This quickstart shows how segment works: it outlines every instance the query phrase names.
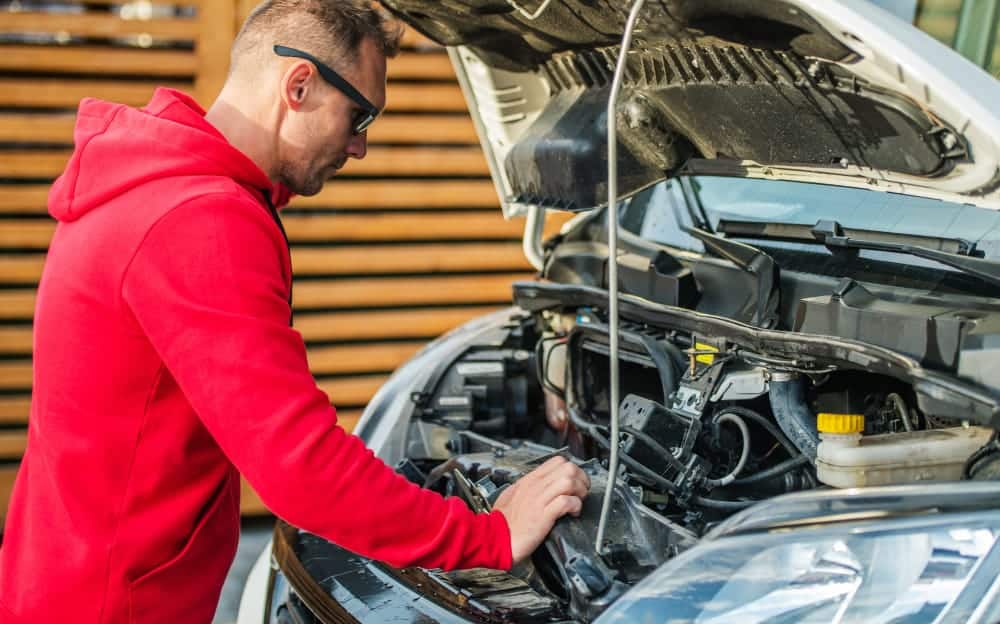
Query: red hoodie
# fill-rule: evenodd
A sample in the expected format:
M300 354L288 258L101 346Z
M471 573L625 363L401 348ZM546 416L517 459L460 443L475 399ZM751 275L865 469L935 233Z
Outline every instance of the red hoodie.
M288 522L361 554L400 566L510 568L510 536L503 514L475 515L458 499L443 499L402 479L337 424L335 413L309 371L302 336L289 326L290 259L285 240L264 196L278 194L264 173L205 120L203 110L183 93L161 89L143 110L90 99L81 102L75 134L76 151L49 195L50 212L58 221L39 289L34 324L34 379L27 448L9 506L0 563L0 620L28 623L210 623L239 538L239 472L244 475L270 509Z

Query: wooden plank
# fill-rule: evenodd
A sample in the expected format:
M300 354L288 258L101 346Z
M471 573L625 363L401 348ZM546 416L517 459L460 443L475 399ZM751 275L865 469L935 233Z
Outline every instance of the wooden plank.
M466 115L422 115L386 114L378 119L368 131L368 144L419 144L423 143L438 144L460 143L478 145L478 137L471 119Z
M282 219L289 239L294 242L359 241L391 240L395 241L481 239L520 239L523 231L523 220L505 221L499 211L444 212L298 215L287 215ZM43 227L34 227L38 231L31 235L26 232L20 235L18 231L22 223L27 227L32 226L32 221L20 219L0 223L0 245L15 239L27 245L30 240L43 245L48 243Z
M311 197L296 197L290 207L296 209L403 209L426 208L489 208L499 210L500 206L492 180L407 180L377 181L336 179L326 185L320 193ZM35 194L29 197L26 191L21 200L16 198L9 200L0 191L0 212L14 210L14 206L30 204L44 211L44 195Z
M17 472L17 466L13 465L4 465L0 467L0 510L5 518L9 502L10 497L12 493Z
M454 71L449 58L445 52L437 52L415 53L403 54L394 59L390 59L387 65L387 72L389 80L397 80L401 79L414 80L422 79L427 80L454 81L455 77Z
M190 91L193 85L189 82L139 81L90 80L0 77L0 106L15 107L50 108L60 108L75 109L84 97L94 97L135 106L143 106L148 102L155 88L161 86Z
M55 221L50 219L10 219L8 220L0 220L0 248L26 248L47 249L56 225Z
M315 347L308 350L310 368L314 375L347 374L391 372L413 356L425 343L424 341L408 341L395 343L373 343L354 345L341 345L326 347Z
M474 271L529 270L530 266L524 256L521 243L453 243L451 244L395 245L378 246L374 245L322 248L312 248L294 247L292 254L295 273L300 276L315 275L417 273ZM0 262L0 277L7 275L4 264ZM28 271L23 267L17 277L28 277ZM19 268L14 265L11 272Z
M388 379L389 375L366 375L364 376L321 378L316 381L318 385L330 398L332 404L336 406L342 406L361 407L368 403L375 393Z
M14 361L0 361L0 389L7 390L29 390L32 384L32 368L30 360L18 360Z
M156 18L144 20L134 19L124 19L112 13L100 13L88 12L72 14L47 12L20 11L22 12L5 13L0 22L0 33L66 33L72 36L94 38L116 38L142 34L147 34L157 39L192 40L196 34L197 20L181 16L170 18Z
M19 355L30 354L33 348L32 341L32 331L30 327L16 326L0 326L0 353L7 355Z
M45 214L47 210L47 198L49 190L49 185L37 184L33 185L0 185L0 214L7 213L28 213Z
M423 345L425 341L409 341L396 343L382 343L318 347L308 350L310 368L314 374L352 374L390 372L408 359ZM32 365L30 360L19 360L15 361L0 361L0 390L21 391L30 391L32 384Z
M373 177L410 176L489 176L489 169L479 146L456 146L452 147L380 147L371 149L368 156L362 160L350 160L340 175ZM27 150L0 150L0 177L17 178L54 178L61 174L72 150L61 149Z
M468 116L443 115L388 114L379 118L378 122L371 127L368 138L370 144L439 143L477 144L477 136L471 120ZM61 113L0 113L0 143L60 143L72 145L75 114Z
M13 284L27 284L34 285L38 283L43 268L45 256L41 254L29 254L27 255L0 255L0 284L6 285Z
M461 306L463 307L392 310L368 310L357 312L337 312L296 314L294 326L303 336L306 341L373 340L399 338L428 338L435 337L474 318L498 310L499 306ZM24 346L24 336L18 336L20 346ZM27 343L30 350L30 334Z
M338 312L303 314L296 315L295 327L303 336L306 341L380 340L414 338L430 339L479 316L493 312L499 308L495 306L464 306L445 308L390 310L374 310L358 312ZM0 326L0 355L30 355L32 350L32 330L30 326Z
M364 180L336 179L324 187L322 192L312 197L296 197L289 208L295 210L333 209L354 210L384 209L483 208L499 210L499 204L493 183L489 180ZM45 214L47 210L46 204L49 188L47 184L27 185L0 185L0 214L25 213Z
M0 423L9 424L22 424L27 423L30 409L30 396L0 396Z
M206 2L211 2L216 0L153 0L150 4L154 7L192 6L196 7ZM60 0L61 3L68 4L107 5L121 5L123 0Z
M0 70L24 72L48 72L94 74L131 74L143 76L187 76L196 74L199 70L198 60L194 53L187 51L104 47L98 46L68 46L64 47L23 45L3 46L3 52L0 56ZM441 71L437 68L429 71Z
M24 452L27 440L27 429L17 429L15 430L0 430L0 459L20 459Z
M195 80L194 96L206 109L215 100L225 81L229 70L230 49L236 34L236 2L229 0L219 0L201 4L198 10L198 37L195 47L197 58L197 74Z
M499 304L511 301L511 281L532 278L530 273L493 275L395 278L357 278L330 280L312 280L295 283L294 300L296 309L320 309L432 305L449 304ZM4 293L0 293L0 303L4 302Z
M467 104L458 84L390 82L387 89L387 110L395 112L407 111L434 112L468 112ZM390 60L391 65L395 60Z
M521 218L504 220L498 212L473 211L456 213L442 212L349 214L324 214L318 215L302 214L286 215L283 220L288 237L293 242L335 242L445 240L479 239L500 240L512 240L521 238L524 224ZM37 218L0 219L0 248L15 248L46 249L57 224L53 220ZM556 233L568 216L547 219L543 233L546 237Z
M501 304L511 299L510 283L515 280L531 279L534 275L527 273L494 275L393 278L350 278L346 279L295 281L295 309L320 309L412 306L454 304ZM35 302L35 291L30 289L0 290L0 319L25 320L32 318Z
M0 319L31 319L34 311L35 293L34 289L18 289L16 290L0 290Z
M61 112L52 114L35 114L13 113L0 114L0 143L14 143L18 142L35 143L57 143L72 144L74 126L76 118L74 114Z

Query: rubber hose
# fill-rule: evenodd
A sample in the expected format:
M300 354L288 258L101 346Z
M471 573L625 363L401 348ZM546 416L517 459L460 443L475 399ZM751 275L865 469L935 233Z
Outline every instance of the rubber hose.
M812 461L815 461L819 439L816 424L816 418L805 402L804 395L804 385L801 378L784 373L776 373L771 377L769 397L773 414L780 428L795 446Z
M785 474L810 462L805 455L799 455L762 471L735 481L733 485L737 486L750 485L762 482Z

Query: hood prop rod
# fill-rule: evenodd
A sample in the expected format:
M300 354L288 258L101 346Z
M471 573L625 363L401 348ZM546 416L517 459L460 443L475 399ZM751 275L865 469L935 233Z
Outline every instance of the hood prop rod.
M636 0L630 11L622 41L609 96L607 115L608 189L607 222L609 254L608 279L609 306L610 396L610 419L611 423L610 442L610 458L608 480L604 495L595 542L595 550L599 553L606 553L605 536L619 465L620 430L619 341L618 254L617 184L618 180L616 112L619 94L635 25L645 0Z

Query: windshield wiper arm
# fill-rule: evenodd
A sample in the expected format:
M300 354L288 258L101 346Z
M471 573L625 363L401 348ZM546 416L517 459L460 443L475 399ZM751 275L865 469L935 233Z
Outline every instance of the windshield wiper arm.
M860 250L867 250L906 254L935 261L981 279L1000 288L1000 263L980 257L974 243L958 239L949 239L886 233L886 237L894 240L874 240L848 235L837 221L821 220L814 226L800 224L765 222L719 221L719 231L727 236L821 244L834 252L856 252ZM937 248L906 242L907 240L932 241Z

